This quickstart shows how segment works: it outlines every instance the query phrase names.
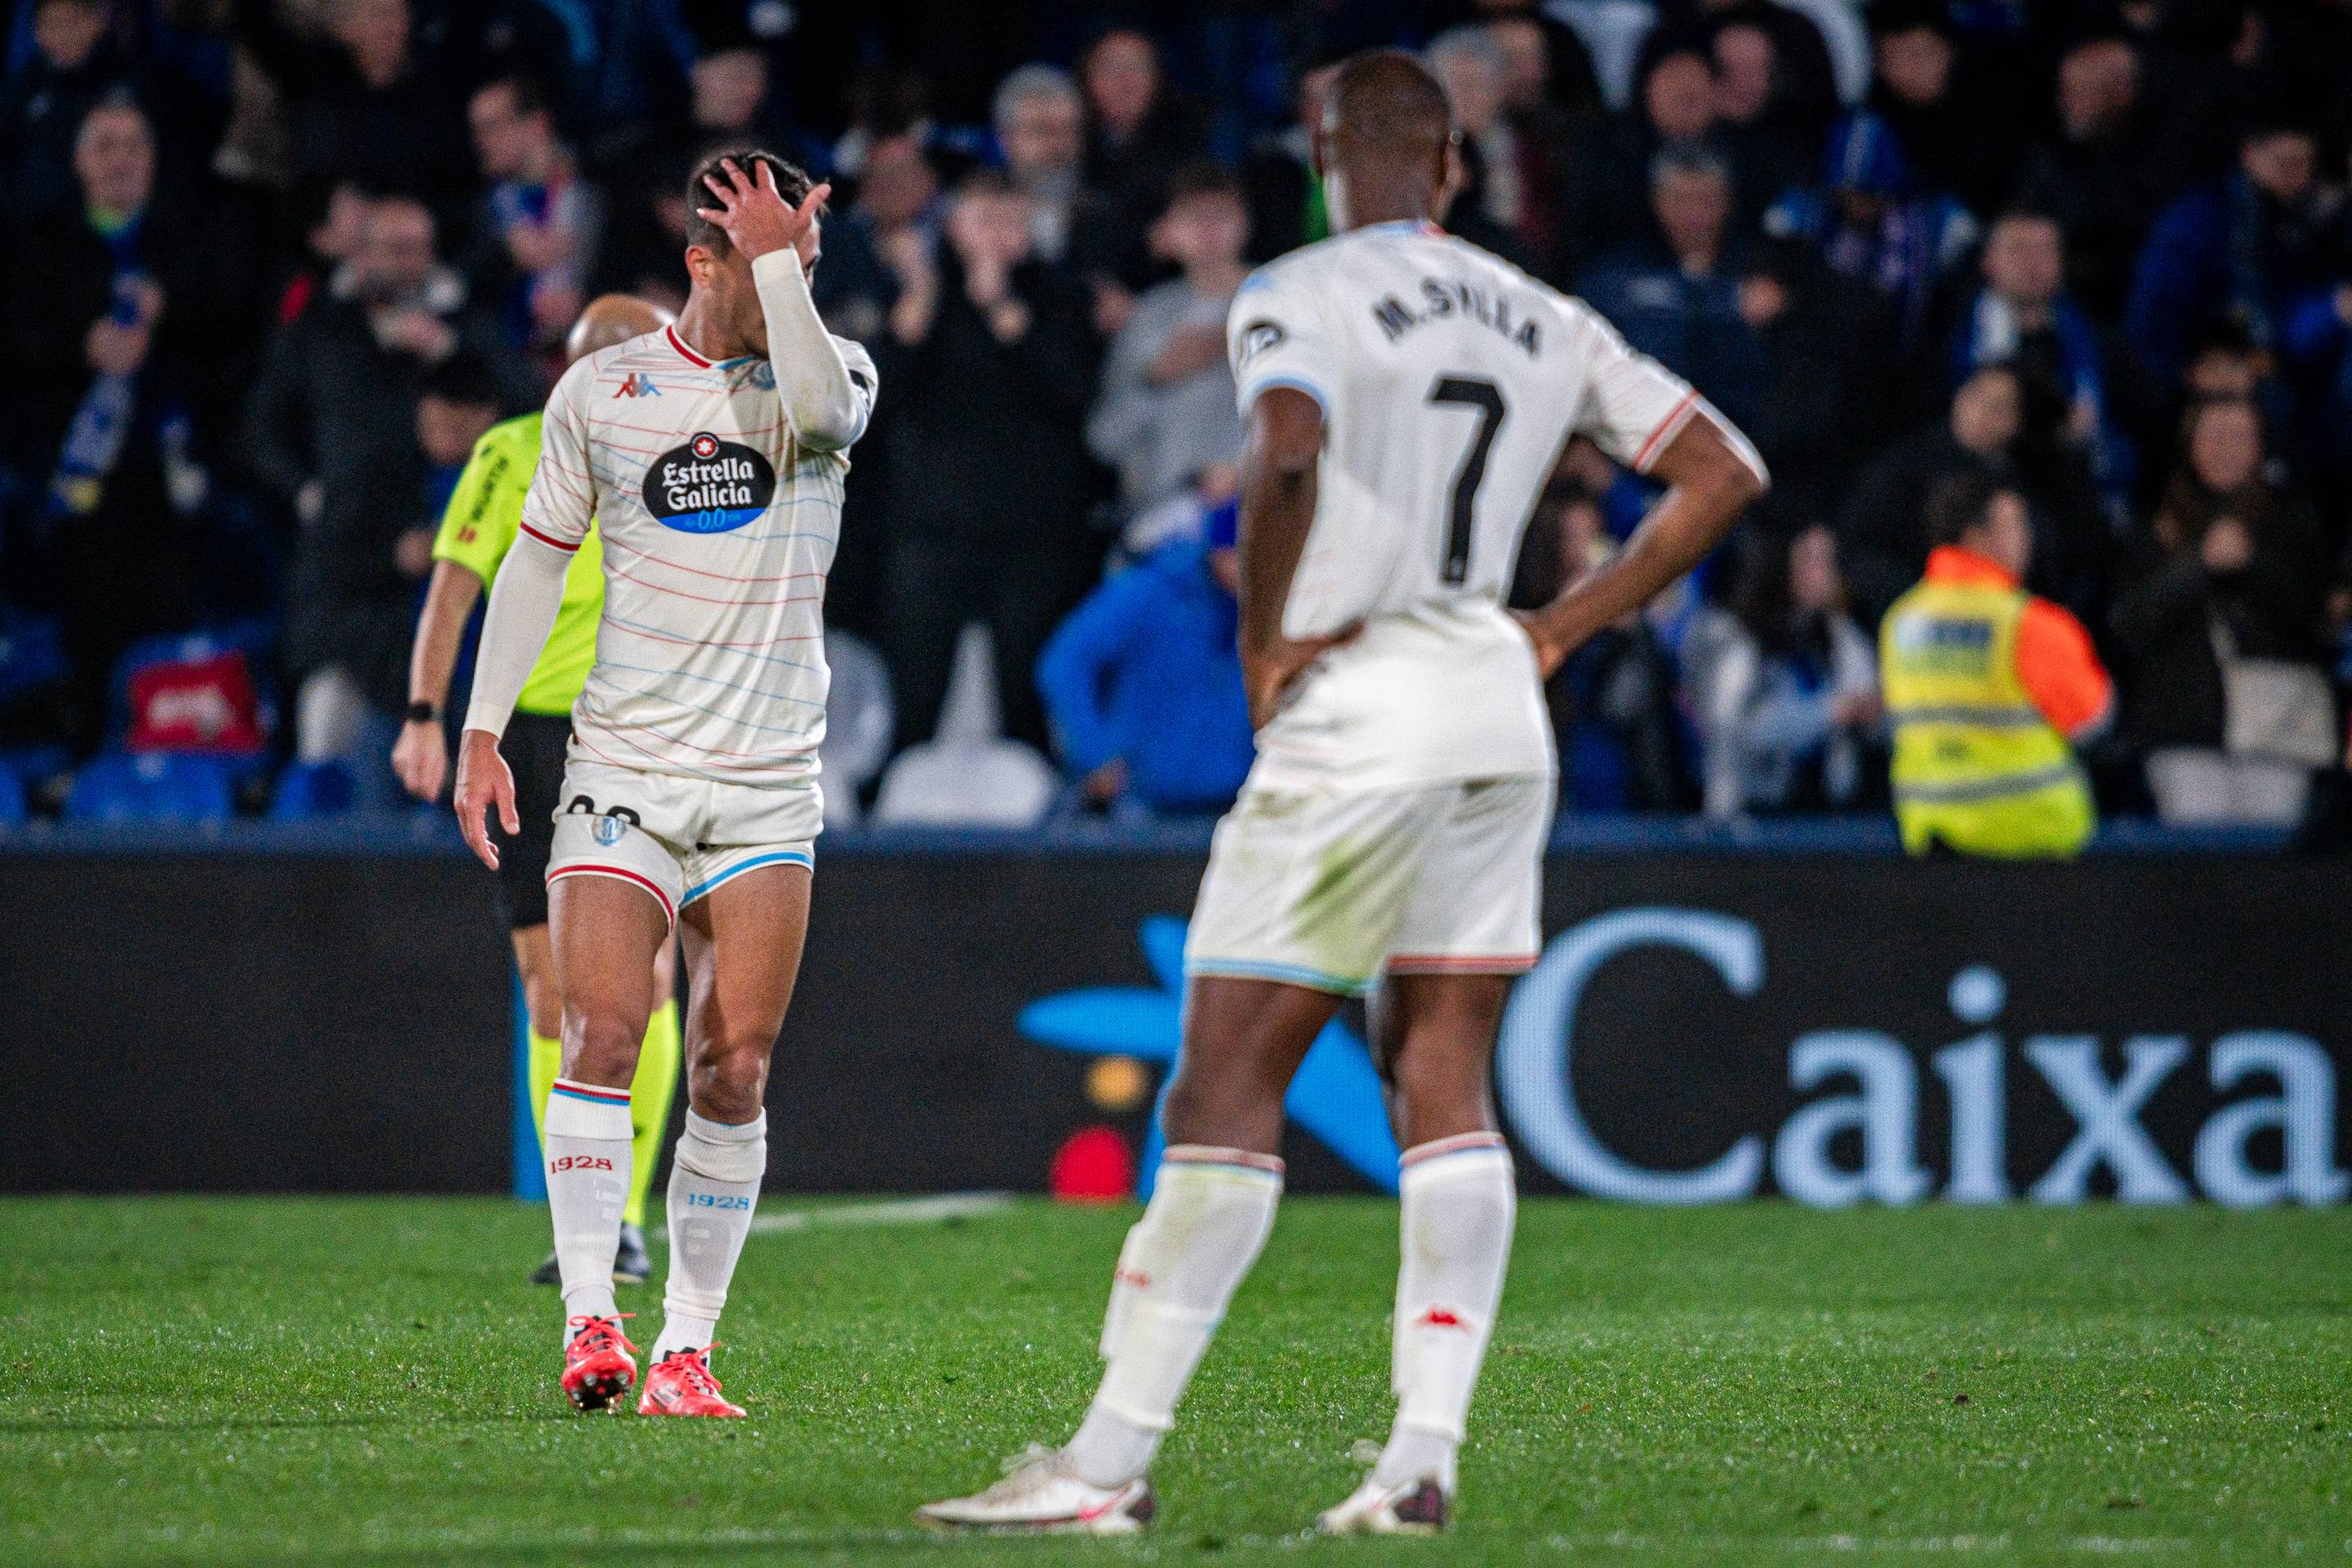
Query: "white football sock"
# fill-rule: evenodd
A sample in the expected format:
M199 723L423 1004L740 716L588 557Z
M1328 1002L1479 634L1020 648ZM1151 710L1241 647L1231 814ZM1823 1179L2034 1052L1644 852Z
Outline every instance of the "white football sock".
M1426 1142L1405 1152L1401 1162L1401 1266L1394 1319L1392 1384L1399 1405L1391 1436L1372 1474L1385 1486L1433 1478L1449 1494L1454 1489L1456 1453L1501 1295L1517 1207L1512 1162L1500 1134L1478 1132Z
M1129 1234L1119 1257L1099 1348L1108 1366L1085 1423L1066 1450L1077 1475L1093 1485L1116 1487L1143 1473L1235 1289L1257 1257L1270 1230L1282 1188L1281 1161L1239 1150L1179 1144L1166 1150L1147 1212Z
M667 1204L670 1251L663 1326L650 1356L655 1363L675 1350L707 1348L711 1342L752 1218L767 1161L765 1111L744 1124L729 1124L709 1120L689 1110L675 1149Z
M558 1077L548 1097L543 1138L549 1201L566 1316L617 1317L612 1274L622 1216L632 1178L632 1131L628 1091Z

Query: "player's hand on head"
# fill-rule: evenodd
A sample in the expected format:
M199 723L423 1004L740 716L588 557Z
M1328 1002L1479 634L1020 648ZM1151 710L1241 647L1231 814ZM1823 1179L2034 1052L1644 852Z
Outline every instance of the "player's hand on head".
M483 730L467 730L462 736L454 801L461 832L468 847L493 870L499 866L499 851L488 837L486 813L495 806L500 826L509 837L520 833L512 773L499 752L497 737Z
M722 160L719 170L704 180L712 205L697 209L699 216L719 227L748 259L796 246L813 226L831 192L830 183L818 183L797 206L784 200L775 183L772 165L759 162L749 174L732 159Z
M1351 642L1361 633L1362 624L1357 621L1332 633L1307 638L1280 638L1261 648L1243 647L1241 658L1253 729L1261 729L1275 717L1289 687L1307 668L1330 650Z

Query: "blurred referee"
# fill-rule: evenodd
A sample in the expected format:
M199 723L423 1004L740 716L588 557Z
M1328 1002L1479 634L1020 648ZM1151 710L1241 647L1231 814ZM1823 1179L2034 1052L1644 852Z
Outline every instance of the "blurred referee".
M571 731L570 712L593 664L604 588L599 537L592 531L570 564L556 623L521 694L502 750L514 773L521 833L510 841L492 825L501 847L499 876L529 1014L530 1108L542 1137L546 1100L561 1061L562 991L553 961L544 877ZM543 412L536 411L494 426L479 439L450 500L433 550L436 563L413 647L406 719L391 760L404 785L420 799L438 800L449 774L443 708L466 625L518 534L523 501L541 454ZM616 1280L641 1284L650 1274L643 1227L647 1194L659 1161L680 1059L679 1021L674 999L662 1002L650 1019L629 1096L635 1135L633 1177L614 1268ZM670 315L643 300L615 293L591 302L572 328L565 347L570 361L663 328ZM657 958L656 995L674 998L674 942ZM556 1261L551 1254L532 1276L534 1283L556 1283Z

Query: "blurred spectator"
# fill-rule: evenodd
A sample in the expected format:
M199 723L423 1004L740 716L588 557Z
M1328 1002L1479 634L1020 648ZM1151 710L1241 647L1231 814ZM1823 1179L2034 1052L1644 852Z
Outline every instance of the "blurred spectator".
M1515 115L1542 106L1557 118L1582 121L1601 112L1601 90L1591 55L1575 28L1546 10L1538 0L1472 0L1466 15L1483 25L1506 55L1507 66L1503 98Z
M1730 610L1705 611L1684 642L1682 664L1704 750L1704 811L1724 820L1756 813L1853 809L1864 803L1880 712L1877 662L1873 642L1846 611L1832 534L1818 523L1786 540L1753 533Z
M2105 728L2113 710L2113 686L2082 624L2063 608L2027 594L2021 585L2033 544L2024 498L1986 470L1958 474L1939 484L1929 503L1927 525L1935 546L1921 581L1890 608L1880 637L1884 701L1895 735L1890 779L1905 849L1915 855L1949 853L2008 858L2070 857L2081 848L2096 826L2091 792L2074 749Z
M1559 224L1557 150L1506 113L1507 55L1487 28L1462 26L1441 34L1430 46L1427 61L1446 92L1459 132L1464 180L1444 219L1454 232L1538 274L1551 274Z
M2023 110L1988 72L1970 70L1955 44L1946 7L1933 0L1881 0L1867 12L1874 37L1875 79L1868 103L1910 155L1923 184L1954 193L1980 217L1997 212L2013 190L2022 156Z
M2057 223L2044 215L2014 208L1992 224L1980 256L1983 283L1963 311L1950 348L1954 385L1985 364L2011 363L2028 377L2056 390L2064 402L2063 432L2066 442L2081 452L2105 491L2120 500L2129 492L2135 475L2133 454L2110 418L2103 350L2094 327L2063 289L2063 247Z
M1756 193L1756 201L1740 213L1743 222L1755 218L1764 200L1807 178L1818 143L1819 129L1793 101L1769 32L1751 20L1738 20L1717 29L1713 40L1717 116L1724 139L1732 151L1736 167L1744 172L1744 188Z
M1906 153L1883 119L1866 111L1841 118L1828 137L1818 187L1790 191L1766 215L1767 232L1805 242L1835 271L1868 283L1895 305L1906 345L1916 343L1947 283L1978 240L1980 228L1948 194L1920 189Z
M2188 417L2182 465L2166 492L2114 611L2115 628L2131 656L2126 709L2130 736L2147 751L2147 780L2165 821L2293 823L2301 817L2314 769L2332 762L2336 750L2334 704L2321 664L2326 561L2315 519L2305 502L2266 479L2262 419L2251 402L2200 404Z
M983 171L966 177L948 204L945 254L934 258L918 233L902 233L890 255L902 287L885 337L873 346L884 381L899 389L883 456L895 513L887 637L901 748L930 740L943 702L960 630L967 620L983 620L992 635L1005 734L1044 751L1048 737L1029 673L1052 627L1084 591L1103 553L1087 524L1098 489L1082 430L1096 383L1097 353L1083 290L1066 272L1033 258L1027 196L1004 176Z
M74 144L84 114L121 82L129 66L109 34L112 19L110 0L35 0L30 16L31 54L0 89L0 192L5 192L9 212L20 217L43 214L68 203L75 196Z
M581 175L574 156L557 133L551 108L539 84L520 74L494 79L475 90L468 106L469 125L488 186L478 224L483 251L471 272L486 300L502 302L510 333L518 342L556 353L584 300L604 220L603 194Z
M2068 50L2060 60L2056 88L2057 134L2030 152L2017 189L2018 204L2052 214L2066 236L2068 280L2088 311L2109 321L2120 315L2136 258L2171 180L2174 161L2159 144L2155 121L2143 100L2140 59L2129 41L2106 36L2087 40Z
M208 311L220 291L201 222L154 199L155 146L145 113L126 96L100 100L81 121L73 153L79 199L15 235L8 335L15 361L27 369L16 386L9 459L27 481L28 537L11 552L12 586L58 613L75 679L75 742L85 750L99 740L112 660L136 637L180 627L189 611L190 523L206 501L210 483L198 445L196 416L226 394L207 353L237 326Z
M1921 576L1931 545L1926 523L1927 500L1945 479L1971 470L2000 471L2022 426L2023 392L2017 374L2008 366L1988 366L1971 374L1954 393L1947 417L1920 429L1869 463L1855 479L1838 525L1843 570L1865 624L1876 625L1895 598Z
M2180 197L2160 216L2137 262L2126 310L2126 334L2153 372L2168 384L2179 378L2190 342L2218 320L2235 322L2260 350L2276 353L2288 312L2301 296L2328 284L2336 237L2326 223L2328 194L2316 183L2316 142L2308 130L2273 122L2252 125L2241 142L2238 168L2221 180Z
M1237 653L1239 563L1234 539L1234 507L1221 508L1205 539L1171 542L1104 582L1054 633L1036 666L1036 680L1066 767L1077 777L1086 801L1107 809L1129 803L1159 816L1214 814L1232 803L1254 760L1254 738Z
M686 187L697 160L695 154L683 153L636 159L616 177L609 232L601 247L593 293L622 292L646 299L675 313L685 302L684 255L689 213Z
M1742 257L1727 235L1732 205L1730 174L1719 157L1694 149L1670 149L1656 155L1652 171L1652 208L1663 241L1620 251L1599 266L1580 285L1583 296L1640 349L1688 380L1743 429L1752 425L1770 379L1769 350L1760 331L1779 285L1743 275Z
M1243 435L1224 344L1228 307L1245 273L1246 208L1237 182L1213 165L1200 165L1178 174L1167 210L1151 227L1151 252L1181 268L1181 277L1146 290L1112 343L1104 370L1101 397L1087 424L1087 440L1096 457L1120 472L1122 506L1131 519L1192 485L1207 468L1238 462Z
M1327 237L1329 231L1321 184L1312 167L1312 140L1320 121L1324 94L1339 71L1339 59L1313 63L1299 73L1295 97L1296 121L1281 132L1261 138L1243 170L1251 208L1249 260L1259 265L1302 245Z
M847 212L827 216L823 265L812 280L812 292L832 331L862 342L879 335L898 294L898 280L887 259L901 235L915 232L927 246L936 237L939 177L912 132L877 139L866 151L856 202Z
M1546 700L1562 758L1562 807L1579 812L1657 812L1687 810L1698 803L1685 763L1684 727L1677 708L1675 661L1647 615L1636 612L1604 628L1577 650L1546 685ZM1537 506L1520 557L1510 600L1517 607L1548 602L1567 583L1606 563L1617 549L1596 495L1565 472L1555 477ZM1585 467L1574 443L1563 469Z
M1099 261L1118 286L1132 293L1163 275L1142 242L1152 218L1166 203L1170 182L1178 170L1206 153L1205 121L1195 106L1168 91L1157 47L1141 31L1116 26L1095 40L1081 58L1078 73L1088 115L1084 168L1086 184L1101 196L1106 210L1107 245Z
M1643 47L1644 73L1648 62L1673 49L1694 47L1711 56L1715 37L1727 27L1746 24L1769 37L1785 92L1806 128L1816 132L1835 114L1843 95L1821 20L1825 18L1849 37L1847 42L1856 50L1862 80L1867 78L1867 41L1848 8L1812 0L1794 6L1772 0L1659 0L1659 22Z
M1731 152L1718 122L1715 71L1710 57L1692 47L1662 53L1648 62L1640 79L1637 108L1592 127L1570 158L1569 231L1561 265L1574 274L1597 256L1655 237L1650 212L1649 173L1658 154L1665 151L1711 151L1728 160ZM1742 172L1734 164L1736 186Z
M402 536L419 525L425 475L416 431L418 397L426 371L465 350L492 368L509 409L535 402L542 388L507 348L493 318L469 304L463 278L438 259L431 213L417 201L394 196L371 204L360 246L323 297L279 331L270 348L248 415L248 456L255 475L298 522L284 611L286 663L299 688L295 708L297 753L306 763L351 756L372 747L368 715L389 713L402 699L416 575L401 556Z
M1031 64L1016 68L998 88L993 107L994 128L1007 175L1027 201L1031 254L1040 260L1087 270L1101 219L1080 175L1086 148L1084 103L1067 74L1051 65Z
M282 18L277 0L235 0L238 38L276 87L284 109L294 169L298 174L321 174L369 189L413 193L437 203L451 203L468 186L471 170L463 113L454 82L436 61L419 55L408 0L327 0L324 38L296 30Z

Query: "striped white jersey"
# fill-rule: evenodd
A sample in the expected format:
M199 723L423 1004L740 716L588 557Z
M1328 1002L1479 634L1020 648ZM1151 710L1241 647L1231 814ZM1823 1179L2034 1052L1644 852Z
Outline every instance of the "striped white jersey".
M1259 739L1256 787L1402 790L1460 780L1549 774L1557 763L1530 642L1503 611L1523 532L1568 439L1580 434L1639 473L1704 405L1687 384L1632 349L1597 313L1485 251L1426 224L1391 223L1360 228L1288 254L1253 273L1232 300L1227 336L1242 412L1270 387L1296 387L1321 404L1325 426L1315 517L1284 610L1286 635L1307 637L1361 621L1362 635L1306 671Z
M522 531L556 548L576 548L593 520L603 540L605 594L593 667L572 712L575 754L634 771L772 788L815 780L830 675L823 654L823 596L838 535L847 452L805 448L793 441L770 361L751 355L713 364L667 327L579 360L560 382L548 405L541 456L521 515ZM877 381L871 358L857 343L834 338L859 396L858 434L870 412Z

